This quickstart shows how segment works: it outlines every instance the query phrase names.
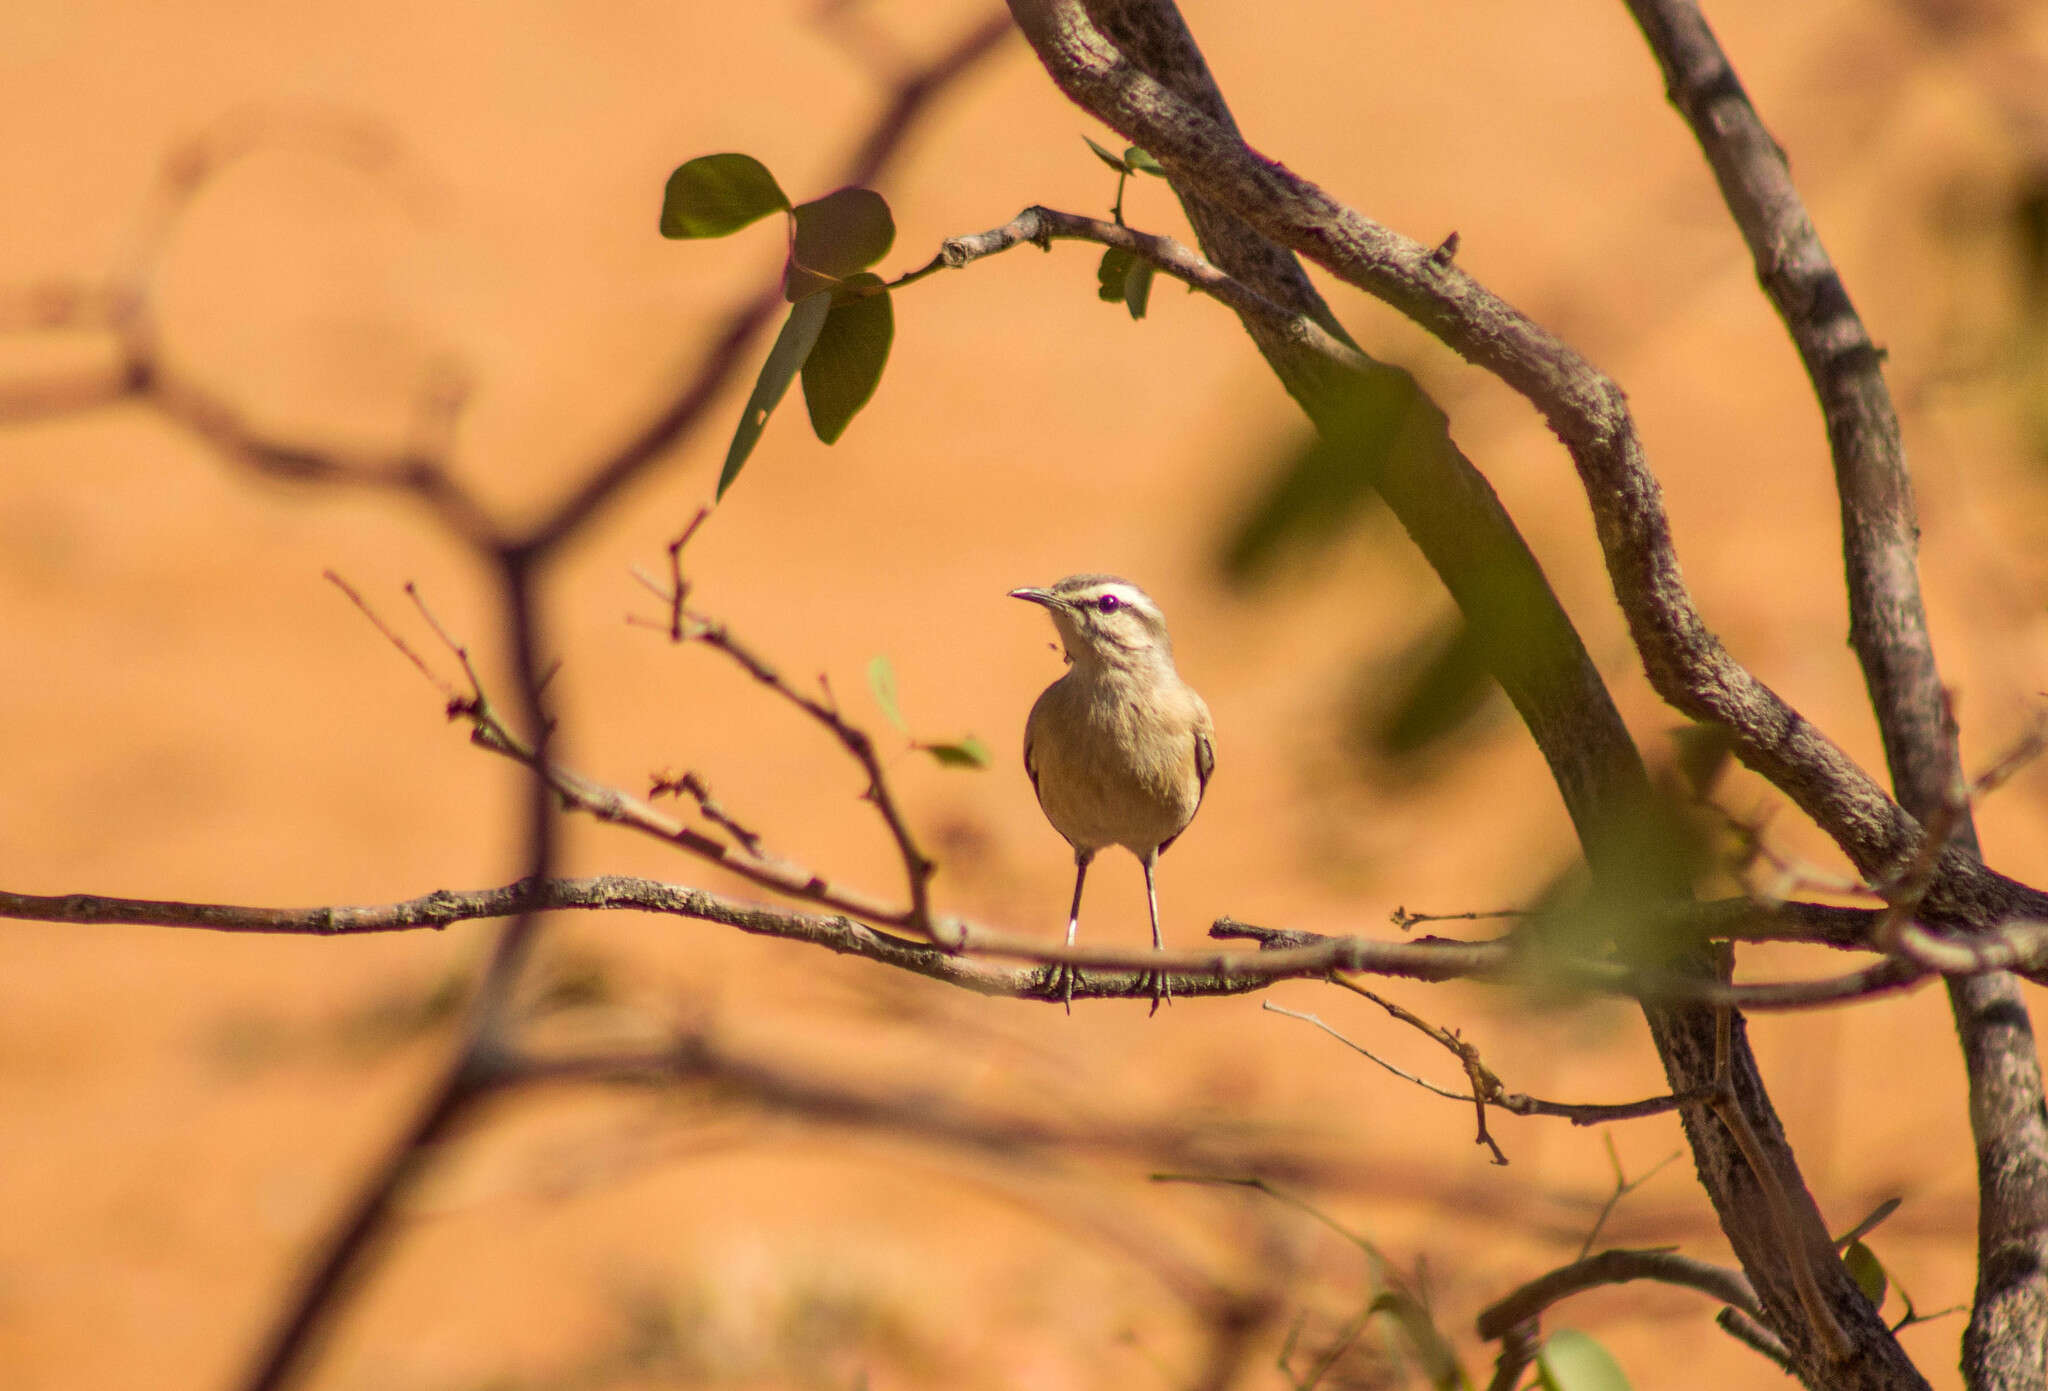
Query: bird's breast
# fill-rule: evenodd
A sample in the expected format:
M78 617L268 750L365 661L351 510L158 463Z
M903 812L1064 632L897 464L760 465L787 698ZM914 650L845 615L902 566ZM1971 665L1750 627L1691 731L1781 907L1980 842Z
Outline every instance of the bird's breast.
M1143 856L1186 829L1202 797L1195 757L1195 732L1191 709L1200 703L1175 680L1163 690L1118 680L1089 679L1077 669L1049 687L1034 706L1029 723L1032 770L1041 806L1054 827L1076 847L1091 850L1118 843Z

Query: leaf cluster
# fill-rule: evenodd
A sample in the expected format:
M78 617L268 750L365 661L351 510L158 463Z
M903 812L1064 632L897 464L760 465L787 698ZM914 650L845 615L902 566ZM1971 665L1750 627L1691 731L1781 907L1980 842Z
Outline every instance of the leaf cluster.
M896 239L892 214L883 195L864 187L846 187L801 204L792 204L766 166L749 155L728 152L697 157L676 168L667 182L659 221L662 236L682 240L724 237L777 213L785 215L788 247L783 276L783 295L792 307L760 371L731 442L716 490L720 499L736 479L790 385L800 375L813 432L827 445L836 442L879 385L894 338L894 314L888 285L867 269L888 253Z

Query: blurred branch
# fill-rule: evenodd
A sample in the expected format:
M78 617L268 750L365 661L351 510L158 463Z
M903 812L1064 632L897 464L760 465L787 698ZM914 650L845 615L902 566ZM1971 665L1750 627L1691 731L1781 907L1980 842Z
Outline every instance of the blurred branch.
M824 1079L813 1069L793 1067L734 1048L699 1029L656 1049L585 1055L518 1054L504 1059L503 1078L507 1084L685 1085L707 1087L726 1099L823 1124L870 1129L971 1150L1008 1161L1026 1153L1036 1158L1055 1151L1127 1156L1151 1165L1234 1167L1304 1181L1331 1177L1330 1167L1297 1151L1223 1135L1213 1125L1180 1120L1086 1119L1064 1111L1054 1119L959 1102L923 1089L903 1091Z
M589 469L587 475L521 543L527 550L550 551L686 438L729 383L756 337L785 307L780 277L729 313L724 328L714 337L697 371L666 408ZM841 185L872 185L900 152L917 122L927 115L932 105L980 62L991 55L1013 28L1007 14L997 11L976 22L926 66L902 74L889 99L859 141L840 172Z
M1564 1299L1599 1286L1646 1280L1695 1289L1757 1318L1763 1317L1762 1307L1751 1284L1741 1272L1669 1251L1615 1249L1582 1259L1533 1279L1485 1307L1476 1318L1477 1336L1487 1340L1500 1338L1517 1326L1539 1317L1548 1307Z
M642 803L559 770L546 753L553 721L541 708L543 639L535 593L546 567L579 527L699 425L754 339L780 306L779 285L766 288L733 311L696 372L662 410L604 458L524 537L511 535L449 471L447 460L464 394L452 381L432 382L423 393L416 442L395 450L358 454L274 438L251 425L239 407L172 370L157 342L150 283L175 223L221 168L272 138L271 124L257 120L187 143L166 160L131 259L104 287L71 287L22 298L21 312L0 315L38 330L90 326L113 334L119 361L107 380L5 396L0 410L16 418L79 410L124 399L139 399L207 443L224 459L254 471L304 482L385 488L415 496L489 565L495 578L503 641L514 670L510 719L492 709L463 647L434 624L469 676L471 693L448 695L450 714L471 719L475 741L533 768L524 807L526 884L550 881L557 800L652 833L772 888L879 917L891 911L862 899L840 899L816 877L675 825ZM369 1174L312 1256L247 1375L248 1391L267 1391L291 1381L387 1231L393 1203L443 1138L500 1076L508 1003L539 930L538 904L515 885L493 915L518 913L501 931L459 1049L384 1161ZM1009 22L999 13L981 21L930 64L895 76L894 94L855 148L846 182L871 183L936 97L998 44ZM449 921L447 901L431 895L405 911L340 909L297 916L208 905L129 904L113 910L131 921L182 917L191 925L255 931L360 932ZM42 903L60 916L92 911L90 896ZM380 620L379 627L447 694L451 689ZM923 927L929 919L914 869L911 921ZM381 151L343 141L345 154L374 161ZM9 895L11 907L33 909L30 899Z

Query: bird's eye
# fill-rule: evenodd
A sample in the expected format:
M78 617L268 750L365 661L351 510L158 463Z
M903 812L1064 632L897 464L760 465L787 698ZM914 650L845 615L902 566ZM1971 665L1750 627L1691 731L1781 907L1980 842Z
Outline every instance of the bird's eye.
M1101 613L1106 614L1114 613L1121 605L1119 598L1113 594L1104 594L1098 600L1096 606Z

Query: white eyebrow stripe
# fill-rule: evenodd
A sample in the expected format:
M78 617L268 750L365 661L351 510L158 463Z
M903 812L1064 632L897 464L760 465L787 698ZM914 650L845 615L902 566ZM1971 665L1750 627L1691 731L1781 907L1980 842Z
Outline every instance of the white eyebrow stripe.
M1093 596L1098 598L1104 595L1113 595L1123 604L1136 606L1156 612L1156 607L1145 594L1134 586L1126 584L1106 584L1093 591Z

